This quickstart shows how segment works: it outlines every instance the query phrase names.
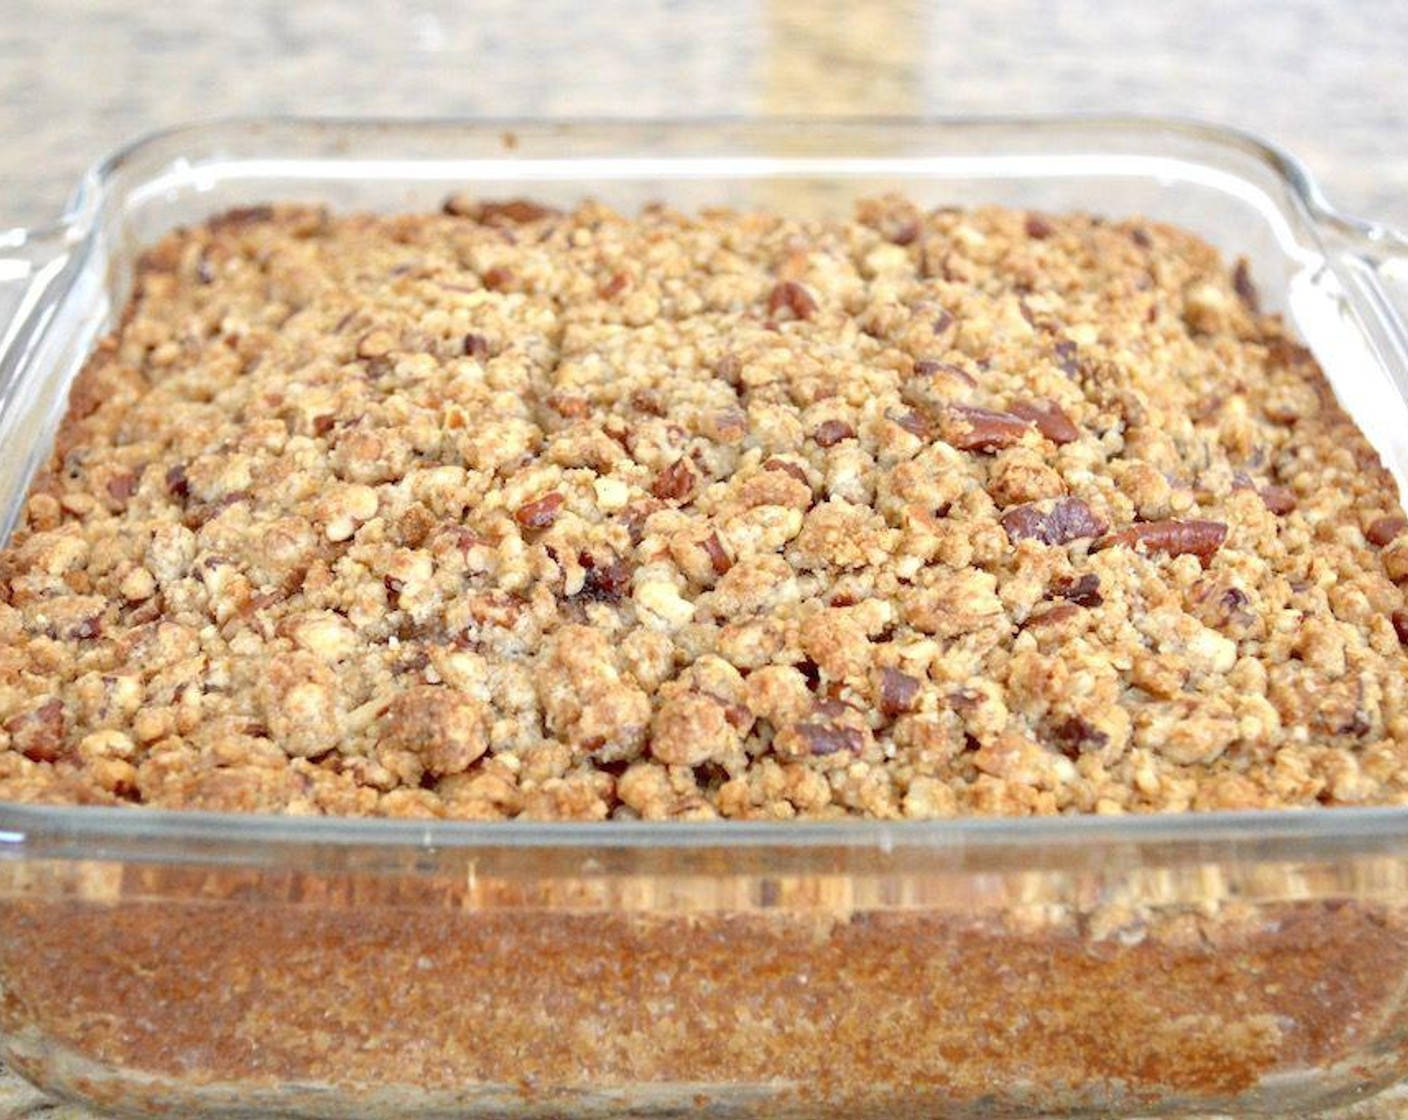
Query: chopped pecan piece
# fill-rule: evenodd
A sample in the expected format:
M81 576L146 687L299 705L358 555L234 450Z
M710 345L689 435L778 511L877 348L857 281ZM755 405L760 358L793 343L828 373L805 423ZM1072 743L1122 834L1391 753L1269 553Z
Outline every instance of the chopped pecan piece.
M1221 597L1220 602L1228 611L1234 611L1242 609L1249 603L1249 599L1245 592L1236 587L1228 587Z
M1297 509L1297 502L1294 492L1287 487L1276 485L1270 485L1261 489L1259 493L1267 509L1272 513L1278 516L1283 516Z
M80 640L90 640L101 636L103 629L103 621L101 616L94 615L80 620L69 629L65 636L71 639Z
M1228 529L1225 523L1208 520L1162 520L1135 524L1101 541L1101 547L1120 546L1173 555L1191 554L1196 556L1206 565L1225 541Z
M1043 240L1049 237L1054 231L1052 225L1039 214L1031 214L1026 218L1025 231L1028 237L1035 240Z
M1251 278L1249 264L1244 257L1237 261L1232 278L1234 290L1248 310L1255 314L1260 311L1259 298L1257 290Z
M275 218L275 209L269 205L256 205L244 207L234 207L210 219L208 225L212 232L221 232L238 230L244 227L270 221Z
M709 558L711 567L715 574L720 575L726 574L732 568L732 562L723 547L717 532L712 532L700 543Z
M645 523L660 506L652 504L637 503L628 506L621 512L621 520L627 530L628 536L633 546L639 545L644 536L644 529Z
M1053 350L1057 365L1068 377L1075 378L1079 372L1079 364L1078 347L1076 343L1068 339L1059 339L1054 343Z
M880 686L880 709L883 715L892 719L900 714L913 711L920 688L920 680L899 670L887 667L882 670Z
M499 266L495 266L488 269L482 276L482 281L485 288L490 291L499 292L507 291L514 282L514 274L510 269Z
M579 557L579 561L586 571L582 588L576 598L597 602L617 603L630 590L632 578L632 568L623 558L614 558L605 565L598 565L590 554L584 553Z
M515 512L514 517L518 524L528 529L544 529L550 527L555 521L565 503L565 498L560 492L552 491L522 506Z
M189 487L184 466L178 463L168 469L165 476L166 487L169 493L175 497L184 500L189 496Z
M713 413L709 419L713 437L723 444L734 444L741 442L748 433L748 416L737 408L729 408Z
M107 490L110 497L117 503L126 504L137 490L138 486L138 476L131 472L123 472L110 479L107 484Z
M1397 610L1392 613L1391 620L1401 645L1408 646L1408 610Z
M1086 721L1078 717L1071 717L1048 727L1048 735L1052 745L1070 760L1075 761L1085 752L1099 750L1109 742L1108 735L1095 728Z
M585 398L578 395L555 392L548 394L545 402L548 408L558 415L568 419L580 419L590 414L592 404Z
M822 422L817 429L814 436L816 443L823 448L829 448L846 439L854 437L855 433L851 425L843 421L833 419Z
M850 713L860 712L859 708L845 701L832 697L825 697L815 702L815 712L832 719L839 719Z
M1313 353L1305 346L1289 339L1278 338L1270 341L1267 345L1267 356L1269 364L1276 368L1293 369L1314 365Z
M456 548L463 554L467 554L472 548L488 543L472 530L464 526L454 525L447 528L448 539L452 542L452 547Z
M635 410L652 416L661 417L665 416L665 406L658 392L648 389L641 389L633 393L630 399L631 406Z
M1108 524L1094 512L1084 500L1077 498L1062 498L1014 507L1001 517L1001 523L1013 542L1025 539L1034 539L1049 545L1062 545L1074 540L1100 536L1108 530Z
M742 391L742 362L736 354L728 353L721 356L714 365L715 376L727 383L738 393Z
M55 762L62 756L66 729L64 707L61 699L53 698L31 711L13 717L4 725L16 749L32 762Z
M1385 516L1377 519L1369 525L1365 532L1366 537L1374 546L1383 547L1389 544L1408 528L1408 519L1401 516Z
M956 405L949 408L950 423L946 427L945 437L948 442L960 450L990 453L1017 444L1032 428L1026 420L1011 413L964 405Z
M864 738L858 729L819 722L807 722L796 725L796 731L806 744L812 755L825 756L847 750L858 754L864 747Z
M810 487L805 471L797 464L774 457L769 459L762 464L763 470L781 470L803 484Z
M1034 613L1028 616L1022 625L1022 629L1032 629L1061 623L1080 614L1081 608L1073 603L1068 602L1053 606L1043 611Z
M462 342L462 351L465 356L481 360L490 356L490 346L488 340L481 334L470 332L465 335Z
M557 210L526 199L512 199L497 201L470 201L457 196L447 200L443 208L447 214L470 218L482 224L499 226L523 224L559 214Z
M893 244L900 246L908 246L918 239L921 233L921 224L916 220L911 219L893 225L886 233L887 239Z
M621 270L612 275L610 279L599 287L597 293L600 298L608 300L612 299L626 289L630 281L629 275Z
M688 499L696 489L697 477L687 461L681 458L660 472L653 481L649 491L656 497L668 501L680 501Z
M1047 598L1057 597L1082 607L1093 608L1101 606L1104 601L1100 591L1100 577L1093 573L1086 573L1075 580L1058 585Z
M794 281L781 281L775 285L769 294L767 302L767 311L770 316L775 316L785 308L797 319L808 320L814 315L818 308L816 300L804 286Z
M1012 404L1010 410L1012 414L1035 425L1042 435L1057 445L1064 445L1079 439L1080 431L1059 406L1053 402L1047 401L1034 402L1020 401Z
M931 429L927 420L919 413L912 411L906 411L890 418L901 428L920 439L929 440L931 433Z

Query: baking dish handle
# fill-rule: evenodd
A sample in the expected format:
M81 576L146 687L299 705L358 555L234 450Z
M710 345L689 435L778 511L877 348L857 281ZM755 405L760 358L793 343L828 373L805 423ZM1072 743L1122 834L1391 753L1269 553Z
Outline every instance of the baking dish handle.
M1388 368L1408 371L1408 233L1386 226L1338 218L1334 220L1340 276L1378 313L1378 323L1365 325L1379 346L1395 359ZM1408 383L1400 387L1408 393Z
M71 227L60 225L34 230L19 229L0 232L0 407L4 407L13 392L17 371L25 367L28 357L43 335L44 329L56 310L63 287L59 281L71 266L74 237Z

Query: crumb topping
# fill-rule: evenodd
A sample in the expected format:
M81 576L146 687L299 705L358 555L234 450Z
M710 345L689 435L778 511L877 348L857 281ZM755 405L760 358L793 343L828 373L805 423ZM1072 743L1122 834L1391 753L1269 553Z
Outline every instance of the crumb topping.
M491 819L758 819L1138 812L1408 802L1408 528L1391 477L1334 397L1310 353L1258 307L1249 273L1184 231L1153 223L984 209L924 212L895 196L861 203L851 221L653 207L632 218L591 203L565 214L533 203L451 200L441 215L337 217L310 207L253 207L169 236L143 257L133 302L74 384L65 421L0 565L0 798L246 811Z

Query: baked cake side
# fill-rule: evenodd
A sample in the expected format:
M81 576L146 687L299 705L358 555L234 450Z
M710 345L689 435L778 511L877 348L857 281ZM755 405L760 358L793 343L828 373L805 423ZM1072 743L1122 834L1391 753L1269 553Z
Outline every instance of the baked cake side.
M1258 307L1250 277L1188 233L1155 223L989 210L925 212L893 197L860 204L852 221L653 208L632 219L593 204L563 214L529 203L451 202L442 215L336 217L314 208L251 208L169 236L143 259L132 304L74 384L67 416L0 567L0 798L313 814L549 819L1006 815L1400 803L1408 799L1408 536L1393 480L1332 394L1310 353Z

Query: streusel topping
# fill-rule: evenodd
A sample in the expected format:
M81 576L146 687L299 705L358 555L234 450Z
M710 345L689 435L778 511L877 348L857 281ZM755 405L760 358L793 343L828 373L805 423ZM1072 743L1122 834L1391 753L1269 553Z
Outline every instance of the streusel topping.
M450 202L441 216L333 216L314 208L252 208L170 236L144 257L132 306L77 380L56 447L0 565L0 798L310 814L598 819L880 817L1151 811L1408 801L1408 533L1391 477L1334 399L1310 353L1258 307L1250 277L1188 233L1155 223L989 210L924 212L893 197L860 204L852 221L650 208L634 219L590 203L566 215L529 203Z

